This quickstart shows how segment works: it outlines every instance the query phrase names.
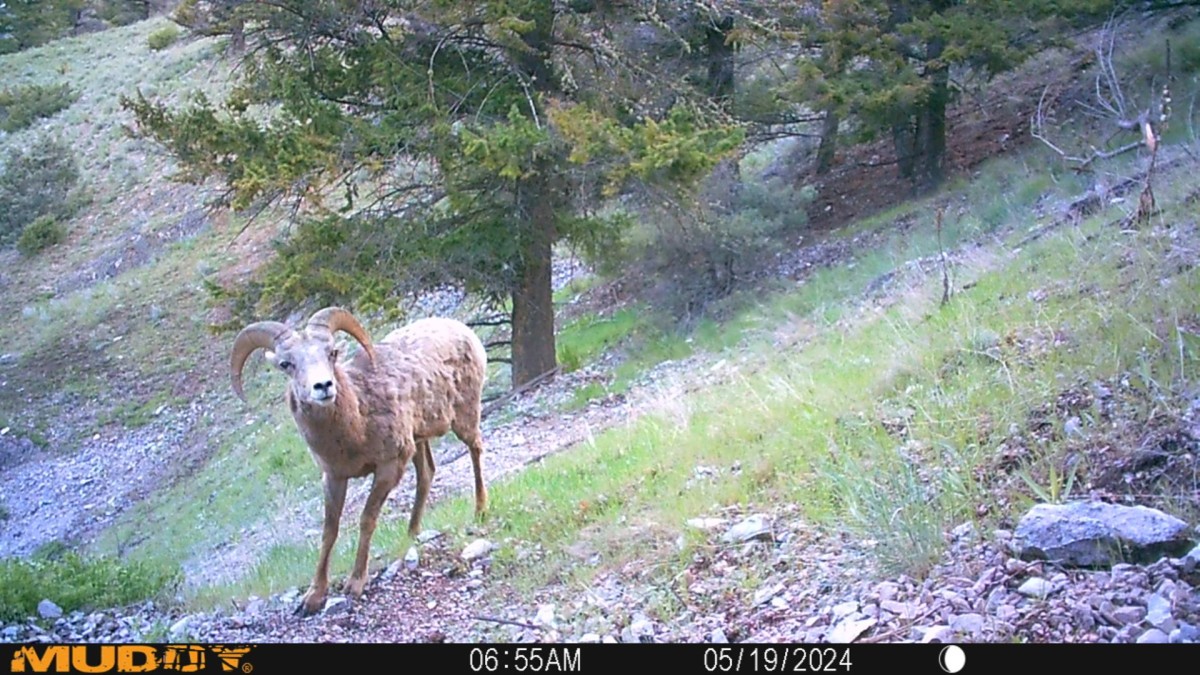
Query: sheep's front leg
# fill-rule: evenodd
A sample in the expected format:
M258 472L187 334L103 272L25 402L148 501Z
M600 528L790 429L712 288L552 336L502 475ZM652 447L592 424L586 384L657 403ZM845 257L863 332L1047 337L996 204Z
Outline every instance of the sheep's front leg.
M368 560L371 540L376 527L378 515L388 496L400 481L407 458L403 461L395 461L378 466L374 474L372 487L362 513L360 527L360 535L357 554L354 567L347 585L347 591L350 596L356 598L361 596L366 585Z
M331 553L337 538L340 521L344 505L348 481L344 478L335 478L326 472L323 476L324 492L324 519L321 548L316 572L311 586L297 611L301 614L307 616L319 611L325 602L328 586L328 572Z

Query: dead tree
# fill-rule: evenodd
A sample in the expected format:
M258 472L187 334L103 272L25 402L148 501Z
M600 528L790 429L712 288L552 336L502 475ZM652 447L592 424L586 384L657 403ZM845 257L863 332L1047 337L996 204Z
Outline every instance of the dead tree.
M1139 224L1145 224L1155 209L1152 184L1161 132L1165 129L1170 113L1170 42L1166 42L1166 81L1160 92L1156 94L1151 86L1146 105L1138 106L1126 96L1113 60L1117 30L1111 18L1106 24L1095 52L1095 64L1098 69L1094 85L1094 101L1076 101L1083 113L1106 122L1112 131L1099 148L1089 144L1089 152L1082 154L1064 149L1064 143L1053 141L1047 131L1048 111L1047 98L1050 87L1044 90L1030 125L1032 136L1054 151L1077 172L1091 171L1095 163L1145 148L1149 153L1147 170L1137 209L1130 219ZM1106 149L1117 136L1136 134L1136 139L1111 149Z

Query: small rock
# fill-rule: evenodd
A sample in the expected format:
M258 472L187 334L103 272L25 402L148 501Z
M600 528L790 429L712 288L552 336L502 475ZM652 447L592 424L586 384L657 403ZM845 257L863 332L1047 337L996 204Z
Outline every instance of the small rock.
M1073 436L1082 438L1085 435L1082 428L1082 424L1080 418L1077 416L1070 416L1064 423L1063 432L1069 437Z
M975 535L975 526L973 522L967 521L957 526L951 530L952 537L956 539L962 539Z
M774 608L778 610L785 610L789 608L789 604L785 598L779 596L771 598L770 605Z
M1200 565L1200 544L1190 550L1183 558L1186 571L1190 572Z
M726 634L722 628L715 628L710 634L710 643L724 644L729 642Z
M4 629L0 632L0 637L3 637L5 641L14 642L19 634L20 628L15 625L4 627Z
M877 585L875 589L878 594L881 601L892 600L896 598L899 590L899 585L893 582L882 582Z
M464 560L471 561L483 557L492 550L493 544L489 541L485 539L476 539L463 549L461 556Z
M64 611L57 605L49 599L44 599L38 603L37 610L40 617L48 619L56 619L61 617Z
M1180 626L1171 632L1169 638L1170 642L1175 644L1184 643L1195 643L1200 642L1200 629L1189 624L1180 624Z
M949 602L955 610L961 612L969 610L970 606L962 596L962 595L954 591L947 589L939 589L934 595L943 599Z
M1169 578L1163 579L1155 590L1155 592L1165 598L1170 599L1175 595L1176 587L1176 582Z
M918 606L913 603L908 603L891 600L885 600L880 603L881 609L889 612L904 620L910 620L915 619L918 613Z
M986 598L985 605L986 609L993 610L1004 602L1008 594L1005 588L999 586L991 590Z
M1109 615L1114 619L1124 625L1135 624L1140 623L1146 616L1147 612L1145 608L1134 605L1130 605L1112 609Z
M323 609L324 614L334 614L343 612L349 609L350 604L347 598L342 596L334 596L327 599Z
M946 625L939 625L921 629L922 633L921 643L948 643L956 641L956 637L953 629Z
M1096 625L1096 619L1093 611L1086 603L1081 603L1072 608L1071 620L1076 628L1085 631L1090 631L1094 629Z
M1056 590L1051 582L1039 577L1032 577L1020 585L1017 590L1018 593L1027 597L1036 598L1045 598Z
M410 546L405 555L403 561L406 568L411 571L417 569L419 565L419 553L416 546Z
M399 574L405 563L404 559L397 559L388 565L388 567L381 573L380 577L386 580L394 577Z
M1063 504L1038 504L1019 520L1015 535L1020 545L1020 557L1026 560L1049 559L1065 564L1082 567L1110 566L1122 560L1116 552L1123 551L1132 562L1150 563L1166 555L1178 555L1191 546L1188 526L1184 521L1157 510L1142 506L1126 506L1096 501L1082 501Z
M174 640L179 640L185 637L192 621L192 617L190 616L185 616L171 625L169 629L169 635Z
M747 542L754 540L772 540L772 534L766 516L761 514L756 514L746 518L726 531L722 538L726 543Z
M1139 644L1153 644L1168 643L1169 639L1168 635L1156 628L1150 628L1139 636L1136 641Z
M855 640L864 632L876 624L878 620L871 618L863 619L846 619L837 624L826 636L826 641L835 644L847 644L851 643Z
M615 636L607 635L602 638L601 643L606 644L616 644L619 642Z
M583 635L579 638L579 642L582 643L592 644L601 642L601 638L598 634L593 632L594 633L587 633Z
M1170 602L1160 595L1156 593L1147 596L1147 609L1145 617L1150 625L1161 628L1167 622L1172 619L1171 606Z
M846 601L833 606L832 613L834 622L839 621L848 616L855 613L859 610L859 603L855 601Z
M417 541L422 544L428 543L442 536L442 532L435 530L427 530L420 532L417 536Z
M776 595L784 590L784 585L782 583L760 589L755 592L753 599L753 606L758 606L767 602Z
M534 624L545 627L552 628L556 625L554 616L555 608L554 604L540 604L534 620Z
M693 518L686 521L686 524L690 527L704 531L711 531L721 526L725 523L725 519L715 518Z
M622 642L630 643L647 642L652 642L654 633L652 622L642 614L636 614L630 624L622 630Z
M1019 575L1024 573L1030 564L1014 558L1010 558L1005 562L1004 569L1005 573L1011 575Z
M949 621L950 628L954 631L972 636L977 636L983 633L984 623L984 617L976 613L965 614L952 616Z

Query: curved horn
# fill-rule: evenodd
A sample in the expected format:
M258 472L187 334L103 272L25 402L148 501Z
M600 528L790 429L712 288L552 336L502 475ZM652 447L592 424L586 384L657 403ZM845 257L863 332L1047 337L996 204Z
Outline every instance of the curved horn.
M241 331L235 340L232 351L231 360L231 370L232 386L235 392L242 401L246 401L242 385L242 373L244 364L250 355L257 349L272 349L279 339L285 337L291 332L291 328L282 323L273 321L263 321L248 325Z
M356 318L348 311L339 307L327 307L316 312L310 319L308 323L308 329L314 329L323 330L331 334L340 330L349 334L361 345L371 360L375 360L375 352L369 335Z

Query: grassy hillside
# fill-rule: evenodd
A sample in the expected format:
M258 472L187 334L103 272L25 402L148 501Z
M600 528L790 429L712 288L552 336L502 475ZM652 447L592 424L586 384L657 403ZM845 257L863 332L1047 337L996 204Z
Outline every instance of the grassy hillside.
M70 107L25 129L0 137L0 154L22 149L45 137L59 138L71 148L80 166L86 207L67 224L67 241L31 258L4 250L3 310L25 317L26 323L0 328L6 349L20 366L5 373L8 381L0 391L0 402L17 432L34 433L45 443L70 445L89 433L82 425L98 419L100 411L87 400L110 388L122 387L126 406L164 396L189 396L201 388L178 382L198 364L209 365L202 278L236 262L239 252L224 250L232 235L226 219L205 214L202 190L169 182L173 168L156 149L126 136L127 117L120 108L119 96L141 90L171 96L197 89L220 90L226 71L211 41L179 43L164 51L151 51L146 38L167 21L159 19L95 34L53 42L43 47L3 57L3 86L67 84L79 97ZM57 398L41 396L49 389Z

